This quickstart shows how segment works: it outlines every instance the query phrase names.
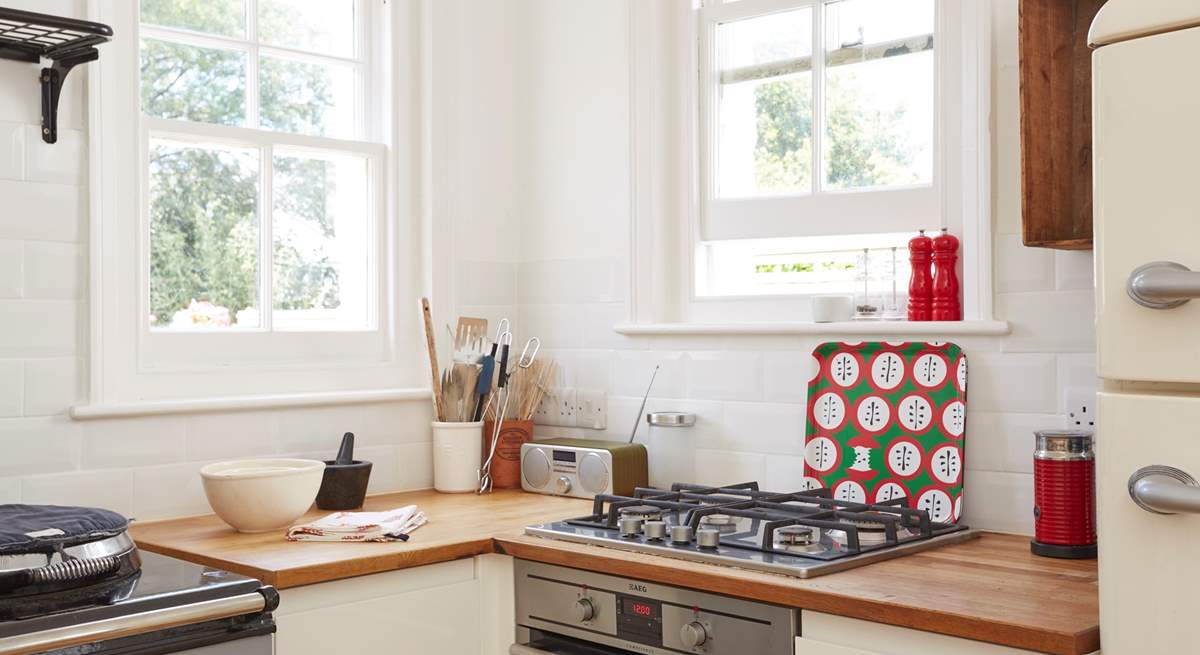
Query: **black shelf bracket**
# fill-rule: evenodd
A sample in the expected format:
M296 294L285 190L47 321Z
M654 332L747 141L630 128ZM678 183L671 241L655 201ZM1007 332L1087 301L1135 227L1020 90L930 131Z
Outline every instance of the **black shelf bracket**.
M68 73L75 67L99 59L99 53L95 46L109 41L113 34L111 28L103 24L0 7L0 58L38 64L44 57L53 61L52 65L41 69L39 80L41 88L42 138L47 143L56 143L58 110L62 87Z
M52 144L57 142L57 125L58 109L62 87L67 75L75 66L97 60L100 53L93 47L88 47L74 52L70 55L54 62L51 67L41 69L40 77L42 108L42 137L45 142Z

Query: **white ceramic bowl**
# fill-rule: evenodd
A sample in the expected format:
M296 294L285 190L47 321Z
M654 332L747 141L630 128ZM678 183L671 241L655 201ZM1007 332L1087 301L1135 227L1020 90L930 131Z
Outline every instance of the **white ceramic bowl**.
M209 464L201 469L204 490L211 506L219 517L240 532L266 532L288 527L311 508L321 484L325 465L322 461L299 459L244 459Z

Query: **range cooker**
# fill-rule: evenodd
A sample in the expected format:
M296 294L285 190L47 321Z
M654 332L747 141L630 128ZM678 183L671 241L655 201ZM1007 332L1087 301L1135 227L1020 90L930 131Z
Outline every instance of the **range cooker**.
M757 482L718 487L679 483L669 489L637 488L632 496L597 495L591 515L525 528L528 535L802 577L812 577L973 538L975 534L965 526L931 521L928 511L906 508L904 497L878 504L853 503L834 499L827 488L787 493L761 491Z

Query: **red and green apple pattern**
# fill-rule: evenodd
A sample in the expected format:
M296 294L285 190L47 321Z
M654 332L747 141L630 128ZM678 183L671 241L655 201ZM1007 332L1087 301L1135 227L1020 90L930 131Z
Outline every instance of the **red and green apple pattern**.
M804 489L829 487L837 500L872 504L904 497L909 507L927 510L934 522L955 523L961 516L966 416L966 358L959 346L945 342L826 342L813 351L817 372L809 384L806 428Z

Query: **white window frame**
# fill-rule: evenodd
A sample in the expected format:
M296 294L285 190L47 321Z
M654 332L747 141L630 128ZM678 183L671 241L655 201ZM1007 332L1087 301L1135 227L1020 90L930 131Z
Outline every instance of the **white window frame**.
M825 201L818 197L762 198L730 201L731 215L747 220L745 232L723 224L713 234L707 214L714 187L706 152L715 137L712 107L716 66L702 66L702 60L713 61L714 22L736 8L740 15L759 15L811 4L820 0L743 0L723 6L712 0L712 14L689 2L675 4L670 12L635 5L631 12L632 176L632 244L634 255L629 323L617 326L617 331L625 334L777 332L812 332L808 299L801 295L699 297L696 273L702 242L720 237L818 236L846 232L842 225L799 232L793 219L785 225L778 210L767 206L777 200L813 201L815 210ZM936 0L938 8L935 60L938 93L934 177L937 211L931 228L945 227L961 239L959 278L963 296L964 332L1003 334L1008 326L993 320L991 269L991 16L987 0ZM953 330L945 324L871 323L857 325L854 332L923 333ZM683 116L675 140L662 144L651 129ZM852 231L884 233L904 231L886 223L876 225L865 219ZM900 190L851 192L867 206ZM663 183L648 171L683 170L679 183ZM748 216L746 210L764 200L762 216ZM662 207L679 207L676 215L664 214ZM846 326L825 325L817 328L827 332ZM679 214L686 216L686 225L678 227ZM670 262L668 275L663 275L664 261Z
M77 417L103 416L106 406L134 414L139 403L212 408L214 399L230 399L230 405L244 406L244 398L266 399L266 404L277 405L290 394L303 403L352 402L361 397L408 396L421 385L416 355L398 347L398 335L417 328L416 321L400 311L397 292L402 288L415 295L417 280L401 263L420 259L419 223L412 163L396 156L398 148L410 148L415 140L417 70L395 65L393 41L418 51L416 8L412 3L358 0L359 20L358 84L377 90L379 96L359 109L357 141L141 116L140 104L138 3L125 0L89 0L89 17L114 26L115 36L89 74L89 107L91 214L91 397L88 405L72 410ZM260 241L262 249L272 248L269 176L273 148L347 153L366 158L370 171L370 200L374 214L371 294L376 303L369 330L270 331L266 328L180 331L151 330L148 324L149 233L148 228L148 141L151 135L200 142L247 146L260 149ZM256 96L255 64L248 63L248 96ZM265 327L270 325L269 297L260 302ZM259 275L264 294L271 294L269 270ZM151 31L187 36L189 32L155 27ZM198 42L229 40L218 37L189 37ZM255 111L256 98L248 98L247 113ZM260 267L266 270L268 260L260 254ZM250 58L261 46L250 46Z

